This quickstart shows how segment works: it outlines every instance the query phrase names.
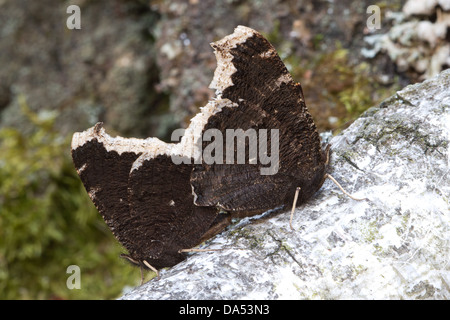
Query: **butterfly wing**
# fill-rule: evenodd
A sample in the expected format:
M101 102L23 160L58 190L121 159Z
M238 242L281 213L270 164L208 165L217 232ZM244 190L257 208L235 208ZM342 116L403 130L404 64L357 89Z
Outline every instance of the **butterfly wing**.
M130 170L134 161L151 145L146 140L113 138L106 134L100 122L97 125L83 132L74 134L72 141L72 156L74 164L88 194L110 229L118 240L128 249L132 248L132 241L126 231L130 218L128 198L128 179Z
M111 137L106 133L100 124L81 133L75 133L72 140L72 158L78 173L89 195L108 226L117 239L128 251L130 260L142 265L144 260L156 268L172 266L185 258L177 250L189 248L198 244L210 228L217 228L216 224L223 221L217 217L217 209L212 207L206 208L197 207L193 203L193 196L189 182L192 165L175 165L169 156L170 146L154 138L142 139ZM148 158L138 166L134 163L145 156Z
M138 260L145 260L156 268L171 266L184 260L185 256L177 251L181 249L189 249L199 244L204 234L217 223L218 211L215 207L200 207L195 205L190 184L191 164L174 164L170 156L166 155L158 155L154 157L144 153L136 162L140 164L131 170L129 181L129 192L130 214L136 221L133 239L139 245L135 246L130 254Z
M252 164L203 164L195 168L191 180L198 205L218 205L232 211L242 211L265 210L292 202L296 187L301 187L298 204L303 202L319 189L323 181L326 158L321 148L319 136L312 118L307 109L300 84L295 83L273 47L262 35L250 28L239 26L234 33L213 44L218 64L211 86L222 99L230 99L236 106L224 108L210 118L203 131L216 127L226 137L226 130L241 128L245 130L254 129L260 138L260 129L278 130L278 141L272 141L269 133L267 134L268 150L272 144L278 142L279 167L277 173L270 175L261 175L262 163ZM227 141L222 147L225 151Z
M157 268L174 265L184 258L178 251L195 245L220 230L230 222L229 215L217 215L216 205L232 212L234 216L241 216L245 213L257 213L292 201L296 187L302 187L298 203L307 199L319 188L323 181L326 158L320 147L320 141L316 128L304 102L302 90L299 84L294 83L286 68L269 42L253 29L238 26L233 34L213 44L218 63L211 86L217 90L217 99L209 102L192 121L181 142L175 145L166 144L155 138L137 139L113 138L106 134L100 123L82 133L75 133L72 142L72 154L75 166L88 193L114 235L130 253L129 259L141 264L144 260ZM264 140L262 130L277 130L278 136L267 135L266 156L277 154L274 172L263 174L261 170L267 169L267 162L261 161L261 146L259 150L259 162L250 162L250 151L245 157L245 164L191 164L199 150L196 143L208 129L218 130L225 138L227 129L255 130L258 140ZM192 161L183 164L174 165L172 155L180 155ZM245 150L251 148L250 142L244 140ZM233 152L234 159L238 159L238 149ZM227 141L222 146L226 151ZM203 142L203 151L208 144Z

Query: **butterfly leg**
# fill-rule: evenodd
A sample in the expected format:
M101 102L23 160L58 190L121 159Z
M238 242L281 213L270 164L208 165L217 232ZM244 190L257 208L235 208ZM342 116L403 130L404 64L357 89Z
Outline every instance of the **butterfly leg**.
M160 278L159 271L148 263L146 260L143 260L143 264L150 269L156 273L158 281Z
M129 255L125 254L120 254L121 257L126 259L133 264L139 266L140 270L140 274L141 278L140 284L141 286L144 282L143 268L142 264L138 261L130 257Z
M367 198L356 198L351 195L343 189L343 188L331 175L327 174L325 174L325 178L328 178L338 186L342 192L352 199L355 200L359 201L366 200L370 200Z
M299 187L297 187L296 190L293 203L292 209L291 211L289 223L291 230L295 230L294 229L292 225L292 222L293 216L295 209L298 198L299 192L302 189Z

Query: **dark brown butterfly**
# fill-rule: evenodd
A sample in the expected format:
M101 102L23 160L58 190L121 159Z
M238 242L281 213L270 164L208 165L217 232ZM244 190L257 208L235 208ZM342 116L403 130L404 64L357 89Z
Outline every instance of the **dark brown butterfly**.
M260 213L278 206L291 204L298 186L300 190L297 205L305 202L320 188L326 178L327 152L322 150L319 136L311 116L306 108L300 84L295 83L273 47L261 34L247 27L238 26L232 34L213 44L218 64L211 87L216 89L217 98L211 101L194 117L180 142L176 144L167 144L155 138L139 139L113 138L106 134L100 123L81 133L75 133L72 142L72 155L75 166L89 195L107 224L118 240L128 251L127 258L138 265L157 269L173 265L186 258L180 251L197 245L229 224L231 217L240 217ZM257 140L266 142L265 148L259 148L258 159L251 159L249 151L252 147L250 139L243 141L246 151L244 164L228 163L209 163L198 160L198 155L211 144L207 141L202 141L205 133L211 128L225 136L227 129L240 129L244 132L255 132ZM273 165L276 170L262 174L268 166L269 155L278 161ZM230 141L223 141L223 145L215 141L216 147L221 146L222 151L230 146ZM239 156L236 149L232 155L234 160ZM278 136L269 134L274 129Z

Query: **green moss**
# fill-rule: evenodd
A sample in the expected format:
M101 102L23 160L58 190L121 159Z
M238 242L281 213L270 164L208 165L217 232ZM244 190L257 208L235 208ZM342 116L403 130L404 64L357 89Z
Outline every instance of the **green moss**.
M87 299L115 298L119 295L125 285L136 285L140 277L139 270L129 265L117 257L123 250L113 237L90 200L73 166L70 154L70 136L64 138L54 129L53 125L57 117L56 113L33 113L21 98L21 109L29 121L29 127L22 132L15 128L1 128L0 133L0 242L0 299L70 299L74 298ZM71 275L66 273L67 267L74 264L80 266L81 276L81 289L68 290L66 280Z
M320 49L321 44L325 37L323 34L315 34L313 37L312 42L314 49Z
M273 22L273 27L270 33L264 33L263 31L262 35L274 46L277 47L283 42L283 37L280 31L280 22L278 19Z
M379 231L377 227L377 223L375 221L371 221L362 231L363 235L366 242L371 243L375 241L375 240L379 238Z
M240 228L233 230L229 233L236 239L240 239L241 240L245 239L247 242L247 246L251 249L253 250L259 247L264 243L263 239L260 238L251 233L251 231L246 228Z
M385 12L388 10L395 12L401 11L402 10L402 6L401 2L384 1L380 1L375 4L380 8L383 13L383 11Z
M356 62L351 57L349 49L343 47L340 42L336 42L334 50L320 51L308 60L295 54L292 49L283 60L295 79L301 80L309 108L320 130L337 128L344 129L346 124L360 116L365 111L393 94L399 89L398 85L381 85L376 78L377 71L373 69L374 67L365 62ZM337 122L330 127L327 116L324 120L324 114L328 114L338 118ZM319 46L323 36L317 35L313 39L314 47ZM305 81L305 74L309 74Z

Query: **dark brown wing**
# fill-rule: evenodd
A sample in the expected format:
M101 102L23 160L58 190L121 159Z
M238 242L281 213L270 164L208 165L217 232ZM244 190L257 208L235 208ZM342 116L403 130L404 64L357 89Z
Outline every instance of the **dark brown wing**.
M133 239L136 244L130 254L135 259L140 261L145 260L156 268L172 266L185 259L185 255L179 253L179 249L189 249L199 244L204 234L217 223L218 211L215 207L199 207L194 205L192 191L190 184L190 176L192 169L192 165L186 164L175 165L169 155L159 155L142 160L138 168L131 170L129 181L129 192L130 214L136 221L133 230ZM141 157L146 158L145 154Z
M260 129L277 129L279 133L279 168L276 174L263 176L259 174L262 164L203 164L196 167L192 175L191 182L197 198L196 205L219 205L230 211L251 211L257 208L263 211L281 205L292 203L296 187L301 187L298 204L302 203L321 187L325 171L325 157L321 148L319 136L312 118L306 107L300 85L295 83L273 47L261 34L249 28L239 26L233 34L213 44L218 64L211 87L217 89L217 93L223 99L229 99L238 106L224 108L210 118L204 129L216 128L222 131L224 136L226 129L255 129L258 133Z
M129 238L127 231L129 227L130 216L128 198L128 181L129 173L133 163L145 149L136 145L127 145L123 142L126 140L114 139L105 134L100 122L94 127L87 130L81 133L75 133L72 140L72 156L74 164L87 192L108 226L116 237L127 249L132 247L132 239Z
M74 136L72 142L72 156L79 175L90 197L105 221L119 242L127 249L129 259L141 265L144 260L157 269L174 265L185 258L177 250L190 248L200 243L210 227L217 231L216 225L227 217L218 217L216 207L202 208L193 205L193 197L189 181L192 165L174 165L170 156L165 154L152 156L133 168L133 165L139 157L147 155L147 151L154 149L165 150L169 147L157 139L127 139L119 137L113 138L106 134L100 124Z
M199 171L203 168L199 166L197 170L192 173L191 183L195 190L203 190L197 194L196 204L204 206L217 206L227 211L234 212L233 217L241 217L263 212L270 208L274 208L280 205L279 196L284 196L286 192L286 180L277 175L269 178L260 174L260 169L258 166L246 165L219 165L213 165L213 171ZM261 199L265 196L270 192L271 196ZM209 165L207 170L212 168ZM242 170L246 170L244 174Z

